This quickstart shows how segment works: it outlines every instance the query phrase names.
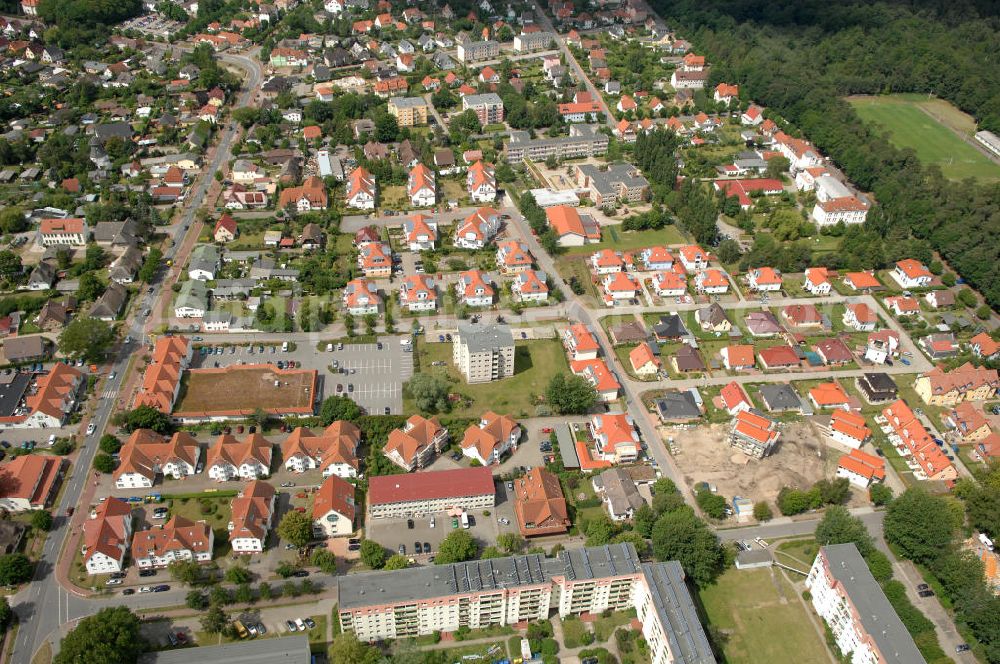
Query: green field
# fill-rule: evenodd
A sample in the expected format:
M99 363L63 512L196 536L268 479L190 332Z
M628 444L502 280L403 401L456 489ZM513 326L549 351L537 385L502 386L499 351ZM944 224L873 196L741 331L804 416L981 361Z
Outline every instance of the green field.
M457 417L479 417L485 410L492 409L499 413L522 417L534 415L536 399L544 394L550 380L556 373L568 373L568 363L562 345L558 340L549 339L516 343L515 349L515 376L494 382L473 384L467 384L452 363L452 343L418 343L419 362L423 372L445 376L453 382L452 391L470 399L468 404L456 403L450 413ZM404 409L408 412L418 410L409 399L404 399ZM433 362L444 362L442 366L434 366Z
M686 244L688 241L677 227L672 224L658 230L630 231L624 231L615 225L606 226L602 228L602 242L568 248L566 253L570 255L581 254L590 254L603 249L611 249L621 251L629 251L657 245L671 245Z
M700 596L710 625L724 635L723 650L727 664L747 664L765 662L772 664L797 664L801 662L820 663L832 661L826 645L809 618L796 590L775 568L768 569L742 570L730 569L718 579L717 583L700 591Z
M923 163L937 165L945 176L951 179L960 180L970 177L991 181L1000 180L1000 166L960 137L974 133L974 125L969 117L941 100L912 95L894 95L874 97L852 97L848 100L863 120L867 123L879 126L889 131L891 141L896 147L913 149Z

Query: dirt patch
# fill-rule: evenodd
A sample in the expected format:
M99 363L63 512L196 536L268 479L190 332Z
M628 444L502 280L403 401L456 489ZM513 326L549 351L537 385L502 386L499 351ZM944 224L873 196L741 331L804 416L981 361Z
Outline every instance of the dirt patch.
M271 365L236 365L218 369L197 369L187 372L181 392L182 396L174 414L178 416L225 415L249 414L259 407L266 412L280 415L290 413L312 414L316 386L317 372L313 370L283 370Z
M730 446L728 440L730 429L728 423L703 426L690 430L671 432L677 452L674 458L688 487L703 481L715 485L719 494L729 499L735 496L748 498L755 502L763 500L773 504L780 489L785 486L807 488L820 479L834 477L841 452L828 446L811 424L803 422L785 423L776 451L761 460L752 459Z

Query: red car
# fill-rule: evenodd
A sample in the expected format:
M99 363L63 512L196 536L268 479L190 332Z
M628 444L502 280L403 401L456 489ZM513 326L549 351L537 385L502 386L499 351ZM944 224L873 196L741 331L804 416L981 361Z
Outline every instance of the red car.
M549 434L553 432L553 428L551 427L544 427L541 429L541 433L545 434Z

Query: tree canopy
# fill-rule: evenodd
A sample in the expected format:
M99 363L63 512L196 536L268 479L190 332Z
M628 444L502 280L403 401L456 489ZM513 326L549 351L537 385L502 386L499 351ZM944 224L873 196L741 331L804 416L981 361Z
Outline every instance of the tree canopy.
M545 393L546 401L557 414L585 414L593 407L597 400L597 393L586 378L576 375L559 373L554 375L550 381Z
M73 319L64 329L59 338L59 348L62 353L73 358L81 358L88 362L98 362L103 360L115 340L115 335L111 326L106 322L99 319L84 316L80 316Z
M724 561L724 552L716 536L703 521L697 518L691 509L685 507L661 515L654 525L651 534L653 554L660 561L678 560L688 576L700 587L709 584L722 572Z
M928 562L942 553L949 545L956 529L955 516L944 498L931 495L919 489L909 489L893 501L887 509L884 521L884 533L887 541L898 547L905 556L917 562Z
M362 412L361 408L349 397L338 395L332 395L324 400L321 406L319 415L321 421L324 426L328 426L333 422L338 420L355 421L361 416Z
M446 564L465 561L475 558L478 548L475 541L469 533L465 530L453 530L441 543L435 559L435 564Z
M128 664L136 662L140 654L146 650L146 643L141 635L139 618L126 607L117 606L102 609L94 615L82 619L72 631L62 640L59 653L54 657L54 664L77 664L84 661L90 664Z
M291 510L284 515L278 527L278 534L284 540L298 547L302 547L309 543L313 539L312 520L307 514L295 510Z

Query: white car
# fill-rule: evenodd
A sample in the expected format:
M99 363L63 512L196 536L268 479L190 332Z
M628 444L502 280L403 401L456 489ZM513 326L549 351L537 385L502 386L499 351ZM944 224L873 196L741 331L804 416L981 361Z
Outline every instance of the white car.
M89 436L93 435L96 430L96 424L92 422L88 426L86 431L86 435Z
M112 586L121 585L123 582L123 580L119 578L111 578L106 581L105 585L108 586Z
M149 593L153 592L153 588L150 586L143 586L139 588L139 593Z
M296 618L295 623L299 631L305 631L307 630L306 626L304 622L301 618Z
M754 541L763 548L767 548L768 547L768 543L760 537L756 537Z

